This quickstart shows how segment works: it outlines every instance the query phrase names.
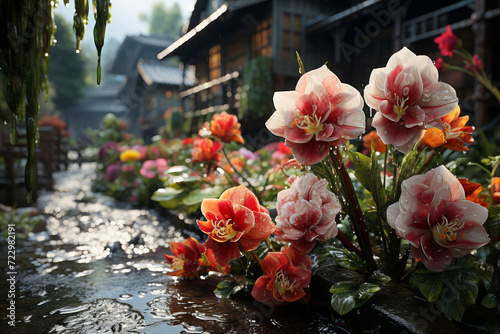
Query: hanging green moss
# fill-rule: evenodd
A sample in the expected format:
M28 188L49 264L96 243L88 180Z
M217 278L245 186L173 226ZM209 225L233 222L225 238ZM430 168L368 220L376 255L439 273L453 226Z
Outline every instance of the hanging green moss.
M17 121L24 112L25 117L27 136L27 161L25 171L25 182L28 193L28 201L31 201L32 193L36 179L36 170L34 157L35 145L38 135L37 123L39 107L37 98L42 90L47 98L48 94L48 82L50 47L53 43L54 33L56 29L54 18L54 10L58 5L58 1L44 0L17 0L15 1L0 1L0 72L6 81L4 94L8 108L12 111L11 124L11 143L15 144L17 140ZM97 83L100 84L100 58L103 45L106 25L110 20L111 16L110 12L111 4L110 0L93 0L94 14L96 21L94 29L94 40L98 52ZM79 51L80 42L83 38L88 18L89 5L87 0L74 0L75 7L74 26L77 42L76 47ZM69 0L64 0L64 5L69 6Z

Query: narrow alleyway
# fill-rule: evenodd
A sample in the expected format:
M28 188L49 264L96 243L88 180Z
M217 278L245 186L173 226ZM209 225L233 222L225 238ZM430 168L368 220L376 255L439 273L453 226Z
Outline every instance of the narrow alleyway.
M180 241L190 235L196 236L196 226L173 221L150 209L134 208L130 205L90 191L95 165L86 163L80 168L73 164L68 171L56 174L55 192L41 194L36 204L44 218L27 240L16 242L16 327L7 327L2 333L172 333L249 333L258 332L273 333L336 332L329 319L327 305L299 305L271 308L254 302L251 298L237 297L227 300L219 300L212 293L221 277L211 276L204 279L180 280L164 275L167 271L163 254L168 252L169 241ZM7 283L2 281L2 296L7 296ZM3 315L7 305L3 297L0 302ZM2 252L2 261L6 263L6 252ZM2 321L2 326L7 326L7 321Z

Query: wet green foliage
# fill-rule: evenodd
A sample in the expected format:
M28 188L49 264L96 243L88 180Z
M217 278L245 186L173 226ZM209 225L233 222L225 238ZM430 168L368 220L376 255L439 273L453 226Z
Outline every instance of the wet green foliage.
M11 125L11 143L15 143L17 139L17 123L24 111L26 125L27 139L27 161L25 169L26 188L28 192L28 201L31 201L31 195L35 183L36 171L34 158L35 144L38 136L37 121L39 108L38 99L40 91L44 91L47 99L48 93L48 82L50 47L53 43L56 26L54 20L54 10L58 5L58 1L44 0L21 0L17 1L1 1L0 6L0 12L2 16L0 22L0 68L2 79L6 81L4 95L7 100L7 105L12 114L9 120ZM106 24L109 20L111 3L109 0L94 0L94 14L96 18L96 25L94 29L95 42L98 52L98 85L100 81L100 55L103 44ZM88 15L88 0L75 0L75 11L74 26L77 37L77 49L79 46L79 42L83 37ZM70 2L65 0L65 6Z

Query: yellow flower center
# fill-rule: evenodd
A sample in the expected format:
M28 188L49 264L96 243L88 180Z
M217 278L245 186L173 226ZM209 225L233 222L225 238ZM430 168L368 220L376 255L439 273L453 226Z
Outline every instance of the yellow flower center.
M399 97L395 94L396 103L393 106L393 110L398 116L396 121L398 121L400 120L402 116L406 114L406 109L409 107L404 105L408 99L408 97L404 98L403 97Z
M172 263L172 268L175 269L180 270L178 269L183 269L184 264L186 261L185 254L181 253L178 257L174 257Z
M316 115L317 106L312 104L313 110L312 115L303 115L300 110L296 110L296 118L292 125L292 126L297 127L304 130L308 134L314 135L322 131L323 127L323 123L321 123L322 119Z
M278 291L278 292L281 296L285 291L290 290L293 294L297 294L297 292L294 288L295 280L291 283L289 282L288 278L284 273L282 269L280 269L276 274L275 282L275 286Z
M224 240L225 241L233 239L237 234L237 231L233 229L233 226L235 224L229 223L233 220L229 219L226 221L227 220L212 221L212 226L213 224L214 229L212 233L217 237Z
M433 228L433 237L437 240L442 240L455 241L457 238L457 231L463 229L465 223L461 221L456 218L450 221L445 217L443 215L442 219L443 219L442 223L436 224ZM462 233L462 237L465 237L465 233Z

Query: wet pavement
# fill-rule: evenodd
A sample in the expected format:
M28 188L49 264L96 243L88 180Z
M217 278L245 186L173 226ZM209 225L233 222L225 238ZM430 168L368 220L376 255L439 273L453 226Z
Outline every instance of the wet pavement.
M168 252L169 241L182 241L190 235L201 238L193 224L183 223L150 209L133 207L127 203L120 203L109 197L90 191L95 165L88 163L79 168L73 164L68 171L56 173L55 191L41 194L36 204L43 216L44 223L38 225L35 233L30 234L27 240L16 242L16 266L15 327L9 326L7 316L9 283L3 278L0 289L0 333L345 333L330 322L329 305L311 303L272 308L260 304L245 296L237 296L228 300L217 299L213 292L221 277L215 275L200 279L179 279L168 276L163 254ZM1 262L7 264L7 247L2 245Z

